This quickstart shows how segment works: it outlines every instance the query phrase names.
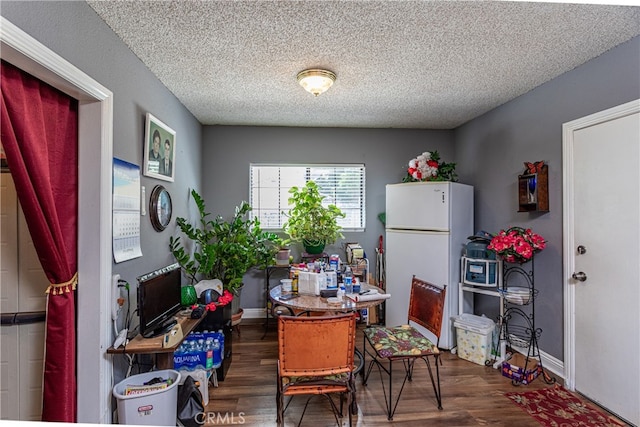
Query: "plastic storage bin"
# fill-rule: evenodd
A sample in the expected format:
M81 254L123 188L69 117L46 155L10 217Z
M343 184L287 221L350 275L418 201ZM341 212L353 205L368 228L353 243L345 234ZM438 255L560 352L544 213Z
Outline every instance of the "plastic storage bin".
M497 269L499 268L499 264L497 260L481 259L474 259L466 257L463 257L463 282L469 284L488 287L495 287L498 283Z
M159 370L131 376L126 378L114 386L113 394L117 401L118 424L139 425L159 425L176 426L178 384L182 375L176 370ZM145 388L144 384L157 377L171 380L171 384L162 389L153 389L152 385ZM135 393L127 395L127 389L130 385L136 387Z
M460 358L467 360L480 365L485 365L485 361L490 359L491 352L493 341L493 335L495 328L495 324L492 320L485 317L468 314L463 314L454 318L454 325L457 335L457 352Z

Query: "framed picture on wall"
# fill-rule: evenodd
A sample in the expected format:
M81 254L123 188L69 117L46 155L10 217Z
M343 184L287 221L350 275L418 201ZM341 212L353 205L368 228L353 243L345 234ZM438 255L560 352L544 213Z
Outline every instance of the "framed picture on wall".
M146 119L146 127L144 149L144 175L155 178L173 182L175 175L175 153L176 133L170 128L151 114L147 112Z

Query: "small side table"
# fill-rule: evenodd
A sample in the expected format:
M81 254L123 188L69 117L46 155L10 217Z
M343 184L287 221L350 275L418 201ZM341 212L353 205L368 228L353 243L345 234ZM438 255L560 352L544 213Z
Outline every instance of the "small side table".
M261 339L264 339L268 331L269 323L271 316L272 301L269 294L270 293L272 276L276 272L280 272L283 277L281 278L285 278L282 273L288 273L291 265L270 265L265 268L265 282L264 286L265 298L265 308L266 306L265 314L264 333Z

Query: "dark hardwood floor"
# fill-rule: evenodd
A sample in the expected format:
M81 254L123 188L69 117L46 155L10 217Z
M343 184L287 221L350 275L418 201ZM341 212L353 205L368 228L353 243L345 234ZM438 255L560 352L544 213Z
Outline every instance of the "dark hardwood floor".
M472 363L445 352L441 358L443 362L440 368L443 410L438 410L427 369L423 362L416 363L413 382L407 382L393 420L387 422L382 390L378 373L373 371L367 385L363 386L359 376L357 382L358 415L354 417L353 425L366 426L540 426L533 418L503 395L507 391L552 387L539 378L528 385L515 386L497 370ZM272 325L265 338L261 339L264 331L261 321L254 319L247 319L242 322L240 339L234 332L233 361L226 379L219 383L219 388L210 388L210 401L206 408L209 425L231 425L276 426L276 387L277 331ZM313 397L302 421L302 426L336 426L328 401L323 397ZM285 426L296 426L307 398L302 396L294 399L285 413ZM399 370L393 381L401 382L402 376ZM362 347L362 337L360 331L357 346ZM346 410L342 425L348 425ZM359 324L359 331L365 326Z

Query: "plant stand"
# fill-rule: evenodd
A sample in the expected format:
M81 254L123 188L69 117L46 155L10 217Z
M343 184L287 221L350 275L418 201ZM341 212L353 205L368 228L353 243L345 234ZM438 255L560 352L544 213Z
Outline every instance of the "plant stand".
M277 274L277 278L284 278L289 277L288 275L290 267L289 265L270 265L265 268L264 294L265 302L265 312L264 333L261 339L263 339L266 337L269 327L270 319L275 317L272 312L274 307L269 295L271 287L272 274L278 272L281 274Z
M554 384L557 380L545 371L539 351L538 341L543 331L535 325L535 302L538 292L534 285L534 257L528 262L529 270L519 265L512 265L504 268L503 283L500 291L502 295L503 311L499 318L499 341L494 354L501 354L499 349L508 347L515 356L514 350L519 350L524 355L524 361L518 360L518 365L510 364L509 359L502 364L502 374L511 378L513 385L527 384L534 380L537 376L541 375L547 384Z
M243 316L243 310L241 307L238 312L232 315L231 320L231 325L233 330L237 331L238 337L239 339L241 335L240 325L242 316Z

